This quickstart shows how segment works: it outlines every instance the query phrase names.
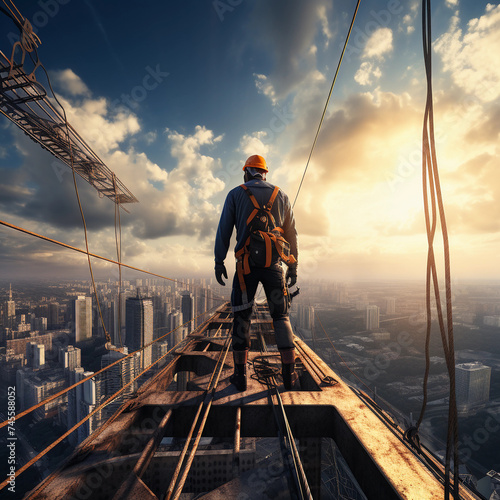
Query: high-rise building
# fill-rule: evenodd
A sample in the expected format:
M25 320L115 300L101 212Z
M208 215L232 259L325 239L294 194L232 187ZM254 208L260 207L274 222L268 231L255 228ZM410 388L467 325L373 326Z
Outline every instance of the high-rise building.
M4 309L4 327L7 328L13 329L15 325L15 303L12 299L12 289L10 284L9 291L9 299L5 302Z
M26 345L26 356L27 366L34 369L38 369L42 368L45 364L45 345L34 342L30 342L30 343Z
M457 406L459 411L464 413L486 404L489 400L491 373L491 367L486 366L479 362L465 363L456 365L456 386Z
M113 312L114 316L113 323L113 329L112 334L110 333L113 344L117 346L123 346L126 341L126 301L127 297L124 292L119 292L113 301Z
M78 296L79 297L73 301L73 315L75 326L75 342L77 343L92 338L92 297Z
M51 330L57 329L59 326L60 306L58 302L50 302L48 306L48 308L47 327Z
M374 330L379 328L379 307L375 305L370 305L366 307L366 330Z
M183 329L181 326L183 323L183 319L182 314L178 311L172 311L168 316L168 331L172 333L167 337L169 341L169 349L171 349L182 340L183 336Z
M68 430L94 410L97 401L96 394L96 380L91 378L70 391L68 393L67 420L67 426ZM96 428L99 423L99 413L96 413L68 436L68 440L75 446L80 443L90 435ZM94 372L86 371L80 366L70 371L70 383L73 384L93 375Z
M394 315L396 312L396 299L393 297L387 297L385 303L386 307L385 308L385 313L388 315Z
M42 317L40 318L34 318L33 325L33 329L39 332L43 332L47 331L48 323L47 318Z
M165 341L159 341L154 344L153 345L153 362L155 362L167 353L169 349L168 344L168 340L163 340ZM156 365L159 369L160 368L166 364L166 357Z
M137 295L136 297L129 297L126 301L126 345L132 352L142 348L153 341L153 306L150 298L141 298ZM152 346L148 346L141 351L141 369L150 365L152 361Z
M135 355L131 356L116 364L99 375L100 384L99 391L103 399L114 394L123 387L127 386L114 401L105 407L108 414L112 414L123 402L126 397L131 395L136 390L137 384L131 381L140 373L140 353L136 353ZM128 350L125 346L120 353L118 350L111 350L101 358L101 369L128 355ZM116 346L110 346L114 349ZM100 399L99 403L103 402Z
M181 307L182 315L182 319L183 323L189 322L186 326L187 332L190 333L194 330L193 320L195 316L194 315L194 301L193 296L190 292L185 292L182 296Z
M59 362L66 371L71 371L81 366L81 349L75 347L71 345L66 346L68 347L60 348L59 351Z

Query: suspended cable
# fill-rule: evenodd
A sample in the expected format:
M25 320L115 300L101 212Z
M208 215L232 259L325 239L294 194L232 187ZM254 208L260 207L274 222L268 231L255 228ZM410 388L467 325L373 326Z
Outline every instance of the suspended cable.
M23 233L43 240L57 245L70 250L84 254L87 254L86 250L81 249L48 237L39 234L24 228L15 225L2 220L0 220L0 225L16 230ZM90 256L107 262L125 267L129 269L170 281L188 287L193 287L196 285L183 282L183 281L152 272L121 262L89 252ZM226 302L226 300L221 298L211 297L213 301Z
M123 346L121 330L121 299L122 277L121 259L122 239L121 241L122 233L121 228L120 205L118 201L118 197L115 195L115 216L114 221L115 237L115 241L118 265L119 274L118 285L118 335L119 341L121 346ZM116 194L116 176L113 172L113 184Z
M297 192L293 203L292 208L295 206L296 202L304 180L313 152L315 148L319 133L325 117L328 106L336 81L340 68L346 49L352 30L359 7L360 3L360 0L358 0L356 6L351 22L345 41L338 63L337 67L329 92L322 114L311 149L309 155Z
M458 420L456 401L455 363L451 284L450 256L448 234L439 176L435 144L432 87L432 53L431 30L431 0L422 0L422 37L427 86L427 93L422 136L422 174L424 209L428 246L426 278L426 313L425 368L423 387L423 399L422 406L416 426L410 429L410 441L418 450L419 442L418 431L423 420L426 408L428 395L428 379L430 368L430 340L432 321L431 298L431 279L433 286L440 332L449 378L449 396L447 436L445 466L445 500L450 496L450 462L453 454L453 499L458 500L459 496ZM440 223L443 241L445 277L446 323L443 317L437 272L433 246L438 217Z

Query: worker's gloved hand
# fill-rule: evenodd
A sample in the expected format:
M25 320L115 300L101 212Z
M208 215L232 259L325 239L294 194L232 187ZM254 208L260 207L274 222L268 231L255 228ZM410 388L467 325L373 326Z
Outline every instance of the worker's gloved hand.
M225 286L225 282L223 281L222 276L223 276L227 279L228 279L227 272L224 264L222 263L216 263L215 266L215 276L217 281L220 285Z
M292 265L288 267L286 274L286 278L287 286L290 288L296 284L297 280L297 265Z

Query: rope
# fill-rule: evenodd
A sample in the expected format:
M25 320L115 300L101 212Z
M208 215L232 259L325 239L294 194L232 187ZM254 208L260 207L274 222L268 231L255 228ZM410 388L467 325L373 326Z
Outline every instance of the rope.
M322 125L325 117L328 106L336 81L340 68L347 46L353 27L354 23L359 7L361 0L358 0L356 6L351 22L345 41L332 83L329 92L323 111L316 133L309 155L297 192L294 201L292 205L292 209L294 208L306 174L319 134Z
M451 285L450 256L448 235L438 169L435 145L432 88L432 55L431 32L431 0L422 0L422 30L423 48L427 85L427 96L424 116L422 148L422 173L424 208L428 245L426 280L426 303L427 325L425 347L425 356L426 362L423 386L423 399L421 411L415 428L410 428L411 436L418 443L418 431L424 417L428 396L428 379L430 367L430 339L432 319L431 314L431 278L433 285L441 337L444 352L449 376L450 393L449 398L447 438L445 465L445 499L449 499L450 491L450 465L452 452L454 465L453 476L453 499L458 500L459 496L459 487L458 426L455 385L455 364ZM440 223L443 241L445 272L446 325L443 317L433 245L438 215ZM429 208L429 194L431 199L431 205Z
M0 225L13 229L26 234L63 247L70 250L81 253L86 255L87 251L67 244L20 227L2 220L0 220ZM125 267L129 269L153 276L173 282L189 287L195 286L176 279L159 274L144 270L140 268L121 262L89 252L90 256L110 263ZM214 297L211 298L222 303L227 300Z
M122 238L120 210L120 205L118 201L118 197L116 194L117 191L116 186L116 176L113 172L113 182L115 193L115 217L114 221L115 233L115 241L117 257L119 274L118 289L118 334L120 345L123 346L121 331L121 298L122 276L121 260ZM116 224L118 219L118 225Z

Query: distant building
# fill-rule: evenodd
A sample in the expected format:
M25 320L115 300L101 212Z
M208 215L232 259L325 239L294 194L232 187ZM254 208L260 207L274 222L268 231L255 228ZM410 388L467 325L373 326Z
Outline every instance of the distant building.
M34 369L38 369L42 368L45 364L45 345L34 342L30 342L30 343L26 345L26 356L27 366Z
M488 326L499 327L500 327L500 316L485 316L483 319L483 323Z
M126 387L118 397L113 402L106 406L106 410L110 415L121 405L126 397L131 395L137 389L137 383L132 381L140 372L140 353L136 353L135 355L131 356L116 364L99 375L99 403L109 396L114 394L125 385ZM128 355L128 350L125 346L120 352L116 350L111 350L101 358L101 369ZM114 349L115 345L110 347Z
M396 314L396 299L392 297L388 297L390 298L386 298L385 305L385 313L388 315L392 315Z
M169 340L169 349L171 349L182 340L183 336L183 329L181 326L183 323L183 319L182 314L178 311L174 311L169 314L168 319L168 331L172 333L167 337Z
M16 371L16 398L19 402L20 407L19 410L27 409L39 403L48 397L58 392L66 386L66 379L62 370L58 368L56 369L35 370L31 368L25 367ZM33 417L38 420L57 415L59 408L67 399L66 394L60 397L55 399L39 408L33 412Z
M314 307L307 305L298 305L297 316L298 322L300 327L311 331L314 327Z
M67 428L70 429L94 410L97 401L96 394L96 381L93 379L89 379L68 392L67 419ZM69 442L74 446L78 445L92 433L96 428L99 422L99 414L96 413L68 436ZM78 367L70 371L70 385L74 384L94 374L94 372L85 371L82 367Z
M92 338L92 297L78 296L78 298L73 301L73 315L75 326L75 342L78 343Z
M33 322L34 331L35 330L41 332L47 331L48 325L48 323L47 318L43 317L39 318L35 318Z
M59 355L58 359L60 364L64 370L68 372L74 370L78 367L81 367L81 349L75 347L71 345L59 349Z
M167 353L169 349L168 338L164 340L156 342L152 347L153 347L153 362L155 362ZM157 365L158 368L160 368L166 364L166 360L164 357Z
M59 326L60 312L60 304L57 302L51 302L48 306L47 326L50 330L57 329Z
M4 307L3 315L4 319L4 327L7 328L13 329L15 325L15 303L12 299L12 289L10 284L9 291L9 299L5 302Z
M366 330L374 330L379 328L379 307L375 305L370 305L366 307Z
M381 331L374 332L371 334L371 338L378 341L387 341L391 339L390 332L389 332L385 330L381 330Z
M188 333L191 333L194 329L194 325L192 320L194 319L194 299L192 293L186 292L182 295L181 306L183 324L187 322L186 327Z
M348 296L346 286L345 284L339 284L337 289L335 293L335 302L339 304L344 304L348 303Z
M489 397L491 373L491 367L486 366L479 362L465 363L456 365L456 388L457 404L458 410L462 413L466 413L471 410L475 409L485 404L489 401Z
M152 300L148 298L141 298L138 296L126 298L126 345L132 352L142 348L153 341L153 309ZM141 367L142 369L150 365L152 361L152 345L142 350L141 355Z
M46 333L42 335L35 335L22 338L10 339L6 339L6 352L11 350L12 354L26 354L26 347L28 343L34 342L37 344L43 344L45 347L45 351L46 353L52 349L52 345L53 333Z

